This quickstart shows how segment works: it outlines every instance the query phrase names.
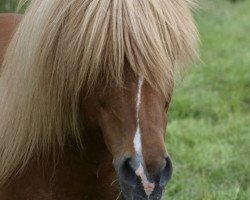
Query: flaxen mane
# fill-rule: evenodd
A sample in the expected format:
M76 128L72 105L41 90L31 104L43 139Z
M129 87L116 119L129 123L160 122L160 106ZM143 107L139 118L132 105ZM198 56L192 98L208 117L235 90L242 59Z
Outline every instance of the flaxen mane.
M26 13L7 51L2 68L0 80L0 184L4 184L11 176L24 168L34 154L39 152L43 154L54 151L55 147L63 148L66 138L72 136L80 143L78 107L80 94L85 87L87 91L92 90L101 76L108 86L110 81L122 85L125 59L127 60L131 68L137 75L142 76L156 89L167 96L169 86L173 81L173 73L174 65L185 66L188 60L196 55L197 39L197 31L191 14L192 0L44 0L33 0Z

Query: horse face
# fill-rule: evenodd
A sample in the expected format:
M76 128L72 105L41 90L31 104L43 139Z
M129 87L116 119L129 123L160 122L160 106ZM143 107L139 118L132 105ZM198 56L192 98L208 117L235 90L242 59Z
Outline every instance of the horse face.
M171 161L166 153L164 143L164 136L166 129L166 114L169 102L166 102L165 98L157 92L142 78L135 77L132 73L127 73L124 87L119 87L114 85L104 90L99 85L99 89L89 101L94 107L87 105L87 109L92 113L90 118L84 119L94 127L100 127L105 144L113 156L113 164L120 182L123 199L128 200L132 199L136 200L151 199L161 199L164 188L171 176L172 172L172 166Z

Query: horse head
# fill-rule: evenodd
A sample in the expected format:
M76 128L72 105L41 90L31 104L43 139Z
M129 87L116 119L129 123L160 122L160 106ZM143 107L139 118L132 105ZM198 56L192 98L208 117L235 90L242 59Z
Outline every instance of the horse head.
M54 156L66 149L73 138L74 143L84 147L85 154L90 154L83 158L78 154L84 169L89 173L96 169L95 162L100 163L103 155L109 157L108 167L112 169L119 181L123 199L129 200L161 199L164 189L172 174L172 167L171 160L165 149L164 141L167 122L167 112L172 93L176 68L183 71L188 62L197 56L197 30L192 16L191 9L194 4L192 0L146 0L142 1L132 0L95 0L47 1L33 0L9 45L1 68L0 93L0 186L6 183L10 178L24 170L35 156L42 157L45 161L48 155ZM110 199L110 194L98 199ZM98 183L98 169L94 178ZM88 176L83 184L88 184ZM87 195L94 191L84 191ZM23 4L28 1L22 0Z
M105 144L112 155L113 159L113 165L116 171L119 180L123 198L127 200L134 199L160 199L163 191L172 174L172 165L171 160L165 149L164 140L166 130L167 118L166 114L168 109L170 98L166 100L165 96L161 94L151 87L149 83L142 77L138 77L130 69L127 63L125 76L124 86L120 87L114 83L109 87L103 89L101 82L91 96L83 99L81 111L84 121L84 125L89 131L98 128L102 134ZM172 88L170 88L169 94L171 94Z

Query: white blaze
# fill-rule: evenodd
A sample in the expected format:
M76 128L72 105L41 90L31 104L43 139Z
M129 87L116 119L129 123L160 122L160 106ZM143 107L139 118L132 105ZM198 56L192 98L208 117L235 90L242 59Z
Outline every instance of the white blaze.
M141 137L140 122L139 115L141 100L141 93L142 87L144 80L143 78L139 78L138 85L138 89L136 103L136 116L137 126L134 139L133 141L136 154L137 154L137 157L138 155L141 160L142 156L142 152Z
M155 187L155 185L154 183L150 183L148 180L142 165L143 161L142 150L141 136L140 121L139 115L141 100L141 95L142 87L144 80L143 78L139 78L138 85L138 89L136 101L136 117L137 125L135 134L134 139L133 141L136 154L136 160L140 161L139 166L135 173L136 173L137 177L138 175L141 179L142 183L145 193L149 196L151 195Z
M153 192L155 187L155 184L148 181L147 177L145 173L142 165L140 164L139 168L137 169L135 173L136 173L136 175L141 177L143 187L146 194L146 195L150 196Z

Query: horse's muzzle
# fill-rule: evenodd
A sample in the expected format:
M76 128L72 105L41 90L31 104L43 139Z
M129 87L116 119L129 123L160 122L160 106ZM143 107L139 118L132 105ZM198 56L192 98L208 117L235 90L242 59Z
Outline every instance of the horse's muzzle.
M120 165L118 170L118 175L120 180L120 184L122 193L122 200L160 200L162 196L164 190L167 183L170 179L172 175L172 163L169 157L167 157L163 167L159 167L159 170L150 173L143 167L141 176L134 167L135 166L131 158L126 158Z

